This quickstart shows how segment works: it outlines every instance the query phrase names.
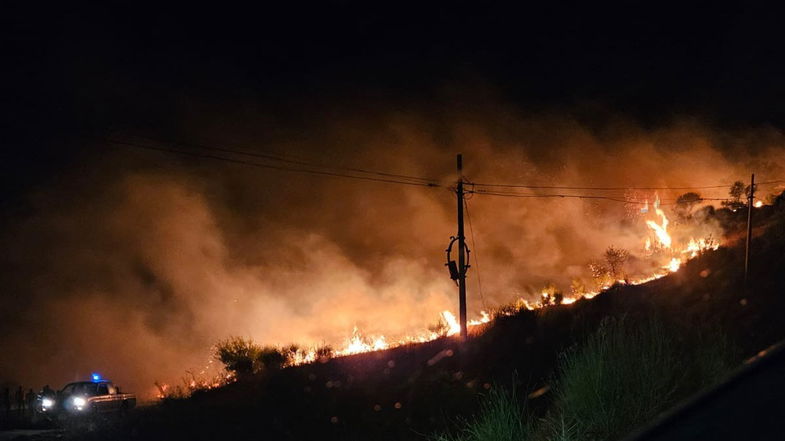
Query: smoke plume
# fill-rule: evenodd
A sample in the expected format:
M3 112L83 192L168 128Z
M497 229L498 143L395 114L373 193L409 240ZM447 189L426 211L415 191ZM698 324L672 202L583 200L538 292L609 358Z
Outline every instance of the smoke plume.
M785 177L782 134L766 128L728 133L693 122L680 122L649 130L624 121L593 128L568 118L522 116L497 107L463 115L436 115L414 112L331 118L294 131L279 129L274 138L258 136L251 117L235 126L184 119L190 138L209 144L241 146L244 150L271 152L339 167L358 167L433 178L445 185L435 189L277 171L118 146L100 140L88 143L89 160L29 196L33 209L16 219L3 234L5 294L1 313L0 379L40 388L45 382L57 387L96 370L147 397L155 380L179 379L186 370L199 371L209 362L211 344L229 335L249 336L261 343L340 344L356 327L366 333L393 337L421 331L438 320L440 310L457 310L457 291L444 266L444 249L455 232L455 198L448 187L455 182L455 153L463 152L466 177L473 182L598 187L680 187L722 185L749 178L751 170L763 181ZM474 260L469 275L469 316L521 297L532 299L549 282L568 292L573 279L590 281L589 262L598 259L610 244L639 255L648 231L636 206L605 200L554 198L520 198L473 194L468 201L471 228L466 229ZM653 202L654 191L640 190L602 193ZM537 190L541 194L599 194L596 190ZM727 197L727 188L696 190L706 198ZM687 190L657 192L662 201L672 201ZM720 235L716 225L708 223L689 227ZM771 186L760 188L762 197L778 189Z

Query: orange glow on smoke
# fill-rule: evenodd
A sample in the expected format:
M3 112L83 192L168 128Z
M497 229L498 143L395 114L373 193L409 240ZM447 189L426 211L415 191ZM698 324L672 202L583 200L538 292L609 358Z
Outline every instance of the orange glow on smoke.
M532 302L523 298L517 299L513 304L495 312L495 316L512 315L525 309L532 310L560 305L571 305L582 299L591 299L614 284L625 285L639 285L661 278L677 271L688 261L708 250L717 250L720 244L710 235L703 237L691 237L685 244L678 234L680 224L676 224L676 238L672 237L669 228L670 222L664 210L660 208L661 201L656 193L652 206L653 212L649 212L648 201L640 211L640 215L654 218L644 219L646 236L643 240L641 257L651 261L654 272L649 274L640 274L635 277L617 276L605 278L601 285L592 290L582 290L571 295L563 295L552 285L542 291L539 300ZM355 326L350 337L345 340L342 346L333 352L333 356L339 357L389 349L409 344L428 342L438 338L454 336L460 334L460 324L452 312L445 310L439 314L439 325L435 328L395 339L382 335L365 335ZM297 351L289 365L300 365L319 361L316 348L308 350ZM192 381L186 386L192 388L202 387L211 388L234 381L235 377L230 376L202 384ZM488 323L493 319L488 311L480 311L480 316L467 322L469 330ZM169 385L158 385L158 396L162 397L170 392Z

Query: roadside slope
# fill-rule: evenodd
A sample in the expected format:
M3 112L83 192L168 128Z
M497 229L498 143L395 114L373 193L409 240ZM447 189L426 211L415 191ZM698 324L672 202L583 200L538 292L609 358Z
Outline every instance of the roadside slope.
M595 330L606 316L625 316L633 319L656 315L675 328L699 328L706 331L721 330L733 340L745 358L784 338L785 278L781 270L785 264L785 214L774 211L766 220L770 225L753 242L752 284L746 293L742 284L743 248L738 244L705 254L687 263L676 273L640 286L615 286L592 299L497 318L462 346L453 337L387 350L334 359L327 362L295 367L232 384L220 389L196 394L191 399L170 401L135 413L123 426L92 433L74 433L70 436L82 439L200 439L235 438L377 440L423 439L423 435L445 429L456 417L477 411L477 396L496 383L513 387L523 396L548 385L560 353ZM534 413L548 406L548 393L528 401Z

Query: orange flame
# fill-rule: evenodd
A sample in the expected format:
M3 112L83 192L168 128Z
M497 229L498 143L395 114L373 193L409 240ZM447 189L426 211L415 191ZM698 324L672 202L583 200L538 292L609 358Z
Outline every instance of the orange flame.
M647 220L646 223L654 232L662 247L667 248L671 248L672 240L667 231L667 227L669 222L664 212L660 207L660 201L658 196L656 193L654 205L655 213L662 219L660 224L652 220Z

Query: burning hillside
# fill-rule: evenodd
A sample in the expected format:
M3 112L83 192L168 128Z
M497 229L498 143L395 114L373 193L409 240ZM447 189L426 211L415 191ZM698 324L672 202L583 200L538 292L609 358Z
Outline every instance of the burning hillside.
M324 163L318 147L327 142L336 146L334 164L342 174L361 174L350 169L385 171L414 186L244 166L250 157L211 150L209 155L231 157L229 162L174 154L95 142L107 154L92 172L61 176L59 185L40 189L28 214L5 229L7 288L25 301L9 303L2 310L8 357L0 375L26 384L59 383L99 370L143 392L156 380L179 378L186 369L199 373L217 340L234 335L273 345L329 346L344 354L428 340L456 330L451 313L458 317L454 284L445 269L443 251L450 234L455 234L454 151L464 151L466 166L472 227L466 234L474 255L468 278L468 317L482 324L509 303L525 309L559 297L564 304L592 295L615 283L637 283L665 274L701 250L718 246L724 237L706 202L728 198L728 186L752 168L771 181L785 173L778 144L762 137L754 154L729 160L717 135L705 128L686 126L650 131L625 127L598 134L570 120L518 119L507 131L457 116L449 146L434 140L435 135L408 118L350 120L353 131L334 129L320 134L318 145L289 133L280 152L273 142L264 148L289 161ZM544 187L581 183L588 190L501 188L482 186L482 182L531 183ZM677 199L698 185L701 202L677 205ZM159 143L152 146L204 154L198 147ZM761 200L778 189L772 184L760 187ZM336 173L326 165L308 170ZM361 153L348 149L350 145L365 145ZM26 360L24 370L17 369L16 359ZM600 195L599 200L571 197ZM638 189L643 184L658 190Z
M477 402L500 388L512 391L525 403L525 413L539 419L548 413L558 399L559 363L569 354L608 323L644 323L655 318L675 337L674 344L686 344L674 359L671 352L663 352L660 339L651 352L658 362L665 362L678 380L690 387L679 392L685 396L712 382L727 369L785 336L781 315L785 300L780 294L785 281L780 273L785 232L783 201L778 207L762 206L758 218L762 227L753 243L754 268L751 289L755 297L746 298L741 288L744 245L736 242L686 260L678 272L643 285L619 284L589 300L531 311L524 307L517 313L488 322L485 330L461 345L455 338L442 338L431 342L327 360L285 369L270 369L226 387L201 393L193 399L167 401L167 405L149 409L126 425L149 438L162 439L173 437L189 438L231 420L231 429L250 437L264 433L303 439L422 439L423 434L450 431L455 421L477 412ZM664 409L675 403L671 395L671 379L666 377L665 397L655 394L653 404ZM648 366L656 376L664 371L644 358L639 369L626 370L636 382ZM705 369L699 378L684 374L685 369ZM623 340L622 351L631 343L640 349L642 339ZM596 388L598 380L592 369L586 369L589 382ZM600 387L619 378L601 378ZM633 394L626 398L637 404L640 396ZM631 384L619 381L613 391ZM711 359L721 365L695 361ZM667 360L660 358L663 353L671 354ZM599 363L608 358L592 357ZM615 403L618 395L608 397Z
M583 298L590 299L613 285L638 285L655 280L677 271L684 264L710 250L717 250L721 245L719 239L723 237L723 233L716 219L708 216L714 207L705 206L702 213L692 214L694 207L689 207L687 215L682 211L681 222L673 224L663 208L658 194L654 192L652 204L646 198L634 216L635 221L645 225L638 249L631 251L609 247L604 254L604 262L597 261L586 265L593 273L591 284L578 280L573 281L570 293L565 295L560 288L552 285L542 290L540 299L534 300L520 298L505 306L493 311L480 310L479 317L467 322L470 331L491 321L493 317L513 315L523 309L532 310L561 304L570 305ZM344 341L342 345L330 350L330 358L384 350L407 345L432 341L438 338L457 335L460 331L460 325L452 311L444 310L440 315L438 324L425 331L395 338L384 335L365 335L355 326L351 336ZM281 348L283 352L290 351L288 365L301 365L324 360L323 348L304 349L293 345L291 349ZM211 388L233 380L233 374L221 374L206 382L191 380L190 388ZM164 386L159 395L164 396L168 386ZM203 376L207 373L206 369L199 373ZM692 205L702 202L696 199Z

